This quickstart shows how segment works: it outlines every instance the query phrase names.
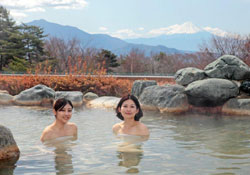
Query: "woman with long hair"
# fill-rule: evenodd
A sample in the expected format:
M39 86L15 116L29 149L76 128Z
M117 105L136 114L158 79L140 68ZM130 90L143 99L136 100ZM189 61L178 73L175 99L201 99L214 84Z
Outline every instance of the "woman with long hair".
M149 136L149 131L146 125L145 125L139 121L140 119L143 115L143 113L141 109L140 104L137 98L133 95L127 95L123 97L122 97L118 104L116 108L116 115L119 119L123 120L123 122L115 124L112 129L115 134L124 134L142 136Z
M53 112L55 116L55 121L50 125L46 127L42 133L40 140L43 142L45 141L54 139L59 137L68 136L72 136L76 138L77 138L77 127L75 123L67 122L71 119L72 115L73 106L70 100L63 98L61 98L56 100L53 106Z

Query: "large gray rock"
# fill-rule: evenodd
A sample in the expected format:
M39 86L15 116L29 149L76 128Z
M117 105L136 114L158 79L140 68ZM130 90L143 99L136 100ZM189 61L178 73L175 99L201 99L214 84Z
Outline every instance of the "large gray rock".
M74 107L75 106L81 106L83 103L83 93L79 91L56 91L55 94L55 100L61 98L65 98L71 101Z
M83 101L87 102L95 99L99 97L98 95L92 92L87 92L89 93L84 94L83 99Z
M0 160L1 162L4 161L15 164L18 159L19 159L20 153L19 149L16 143L10 130L7 128L1 125L0 126Z
M0 91L0 105L11 105L13 100L13 96L9 94L4 92L5 93L1 93Z
M141 104L143 109L155 110L156 109L160 110L162 112L166 112L177 113L186 112L188 109L187 97L184 93L184 87L179 85L167 85L163 86L152 86L145 88L141 95L140 96L139 100Z
M195 106L206 107L210 107L219 106L223 104L229 99L233 97L236 97L239 93L239 89L236 83L232 82L233 81L223 79L211 78L212 79L208 79L196 81L188 85L185 89L185 93L187 94L189 103Z
M0 90L0 93L10 94L9 93L7 90Z
M44 85L37 85L29 89L27 89L23 91L19 94L15 96L14 95L13 101L15 104L20 105L26 105L30 106L35 105L47 105L52 104L55 96L55 91L52 89Z
M235 56L229 55L225 55L223 56L222 56L213 62L207 65L204 70L207 76L211 78L220 78L234 80L241 80L248 79L250 78L250 74L249 67L241 60Z
M184 68L177 71L174 76L175 78L176 83L181 85L185 86L195 81L205 79L206 77L206 76L203 70L197 69L198 68L189 67L188 68Z
M153 80L138 80L134 81L131 92L131 94L137 97L138 99L139 97L143 91L144 89L145 88L150 86L157 85L157 82Z
M90 108L114 108L112 109L116 108L117 105L120 100L120 98L111 96L102 96L88 102L87 102L86 106Z
M233 98L229 100L224 104L222 108L222 112L226 114L237 115L250 115L250 99L243 99Z

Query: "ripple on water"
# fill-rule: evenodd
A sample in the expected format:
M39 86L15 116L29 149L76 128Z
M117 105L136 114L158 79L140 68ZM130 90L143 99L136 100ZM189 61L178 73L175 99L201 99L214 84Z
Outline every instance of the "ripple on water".
M133 137L116 138L113 134L111 129L114 124L120 121L116 118L113 110L91 109L76 109L73 113L71 121L77 124L78 128L78 139L73 141L68 138L60 138L50 143L42 144L39 139L43 129L54 121L54 117L50 108L16 107L0 106L1 124L10 128L19 147L21 154L20 158L13 170L15 175L24 174L124 174L132 173L143 174L166 174L170 175L183 174L201 175L220 174L248 174L250 171L250 152L249 148L250 144L250 119L224 116L217 117L201 115L174 116L155 112L144 112L145 116L141 119L149 128L151 133L149 139L141 142Z

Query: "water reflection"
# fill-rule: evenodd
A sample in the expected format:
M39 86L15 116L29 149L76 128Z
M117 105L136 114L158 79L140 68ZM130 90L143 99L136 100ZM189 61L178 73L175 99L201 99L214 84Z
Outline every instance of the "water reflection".
M71 155L72 150L71 147L77 144L74 141L77 139L71 136L67 136L65 137L61 137L44 143L47 147L54 148L53 153L54 151L55 156L54 157L55 166L56 174L58 175L73 174L74 172L74 170L72 160L72 153Z
M201 168L191 171L202 171L205 169L214 173L215 174L237 174L239 171L243 174L250 169L245 168L250 165L249 159L250 157L250 140L249 125L250 123L249 118L239 117L237 118L228 116L194 115L179 116L178 118L169 116L161 119L163 121L159 124L170 133L177 149L185 153L184 157L191 162L195 161L196 158L200 161L195 163ZM176 161L180 162L179 155L176 151L174 154ZM205 165L204 162L210 162Z
M223 175L227 174L248 175L250 171L250 117L229 116L185 115L174 116L153 112L146 112L143 121L150 129L151 135L149 140L130 148L130 152L126 151L128 147L123 143L129 140L128 137L121 139L115 139L110 130L114 123L118 122L114 116L113 112L96 109L80 112L76 112L72 120L80 126L81 130L76 146L72 146L72 141L68 142L61 150L60 146L53 145L50 147L41 146L39 139L43 126L47 126L51 121L51 111L45 112L28 110L23 108L8 107L0 108L1 118L1 124L10 127L21 151L21 155L16 167L5 167L4 175L13 174L17 175L42 174L74 174L78 175L83 174L127 174L131 173L165 175ZM131 150L139 151L140 152L131 152ZM100 113L102 118L100 121ZM35 144L39 141L39 145Z
M249 148L250 144L245 140L250 140L250 134L247 132L248 128L248 124L245 123L244 119L236 121L232 122L230 118L214 117L210 117L192 116L187 119L183 119L180 121L178 121L172 129L176 134L173 138L178 142L181 147L189 149L205 148L212 151L210 155L216 156L225 155L220 157L225 159L228 155L230 159L236 154L239 159L243 155L250 154Z
M126 172L129 173L139 173L139 170L137 166L139 165L141 158L142 160L143 154L142 152L118 152L117 158L121 159L118 165L121 166L128 168Z
M17 160L13 161L14 162L7 160L9 161L5 161L1 160L0 165L0 175L13 175L14 170L16 166L17 165L14 165L16 161Z
M126 173L138 173L140 172L138 166L140 162L143 157L143 152L142 145L144 141L148 140L149 137L147 136L136 136L123 134L118 136L118 137L121 141L122 142L118 144L117 151L117 156L120 160L118 165L121 166L125 167L127 168Z

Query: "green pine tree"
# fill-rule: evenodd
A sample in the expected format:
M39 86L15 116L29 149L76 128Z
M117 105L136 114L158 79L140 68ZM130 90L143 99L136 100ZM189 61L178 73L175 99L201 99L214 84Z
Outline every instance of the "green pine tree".
M24 45L24 49L26 53L26 59L28 59L30 64L42 61L42 56L45 54L43 46L44 46L44 37L46 37L47 36L42 33L44 33L42 29L40 27L34 26L29 26L25 24L23 24L19 27L21 28L22 38L22 42Z
M27 60L26 60L22 58L19 58L14 56L10 63L4 68L2 69L5 71L9 71L17 73L17 72L20 73L26 73L29 66L28 67L29 63Z
M6 8L0 6L0 71L3 70L3 67L9 67L9 64L13 62L15 56L21 59L25 59L29 61L29 65L24 64L28 67L27 68L38 62L42 61L45 54L43 49L44 41L44 37L47 37L43 33L42 29L36 26L29 26L24 24L20 25L16 25L14 19L10 18L9 13Z
M97 59L99 63L102 63L104 60L105 64L104 66L107 71L109 73L114 71L111 69L119 66L119 62L118 64L116 57L118 57L110 51L108 50L102 49L100 53L97 55Z
M9 60L13 59L14 56L23 56L24 54L23 50L22 52L23 45L21 39L21 34L18 29L19 29L18 26L15 25L15 21L9 17L9 12L4 7L0 6L0 72L7 63L8 65Z

